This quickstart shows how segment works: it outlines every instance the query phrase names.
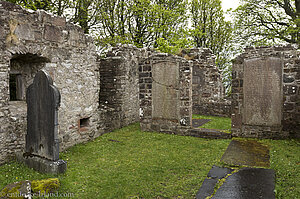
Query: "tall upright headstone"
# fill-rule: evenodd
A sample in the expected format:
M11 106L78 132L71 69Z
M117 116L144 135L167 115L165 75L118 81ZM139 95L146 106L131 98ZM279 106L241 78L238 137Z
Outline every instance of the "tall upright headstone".
M24 155L24 160L27 165L41 172L50 173L63 173L66 169L66 162L59 159L59 151L58 128L58 109L60 105L60 93L57 88L53 84L53 80L48 74L43 71L39 71L36 75L32 84L28 87L26 95L27 109L27 129L25 151Z
M278 46L276 47L252 47L246 48L244 53L240 55L234 60L232 70L232 126L231 130L233 136L240 137L265 138L280 139L290 137L299 137L300 122L299 117L300 104L298 102L300 98L299 85L299 75L297 76L299 69L299 58L297 50L291 46Z
M188 135L191 128L192 116L192 66L190 62L184 58L162 53L157 53L141 61L139 69L140 96L140 123L142 131L154 131L168 133L174 133L184 135Z

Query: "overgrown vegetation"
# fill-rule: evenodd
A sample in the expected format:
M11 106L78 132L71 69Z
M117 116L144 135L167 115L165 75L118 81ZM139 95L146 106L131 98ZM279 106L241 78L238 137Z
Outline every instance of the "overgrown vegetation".
M199 128L213 129L224 130L224 132L230 132L231 128L231 118L223 117L210 116L200 115L195 115L194 113L193 118L194 119L208 119L212 120L202 126Z

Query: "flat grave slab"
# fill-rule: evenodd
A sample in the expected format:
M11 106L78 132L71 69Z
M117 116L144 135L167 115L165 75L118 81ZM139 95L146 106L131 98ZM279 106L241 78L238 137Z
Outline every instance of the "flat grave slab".
M192 126L193 128L197 128L204 125L205 124L210 121L212 120L209 119L192 119Z
M254 168L243 168L236 173L229 176L219 189L216 192L212 199L260 199L258 198L265 199L275 199L275 195L274 191L275 187L275 173L272 169Z
M261 144L254 140L232 140L227 149L223 155L221 159L221 161L229 165L244 166L248 166L253 167L251 166L262 167L269 167L270 163L269 162L269 148Z
M217 184L218 180L223 178L225 177L233 171L234 170L229 168L225 168L219 167L214 165L207 175L207 177L202 184L201 188L198 191L196 195L196 199L204 199L209 196L211 196L214 192L215 185Z

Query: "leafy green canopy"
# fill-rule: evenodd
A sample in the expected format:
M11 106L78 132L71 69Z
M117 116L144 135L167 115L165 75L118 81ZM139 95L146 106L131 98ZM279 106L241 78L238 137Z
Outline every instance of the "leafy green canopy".
M285 42L295 44L300 44L300 0L266 0L262 1L258 0L241 0L241 5L236 9L234 14L235 20L236 34L240 40L239 43L249 45L267 45L281 42Z
M221 6L221 0L7 0L33 10L42 9L51 12L60 16L65 16L70 21L81 26L86 34L90 34L95 38L96 42L100 48L106 48L121 43L133 44L138 47L153 47L163 52L175 54L183 48L200 47L210 48L217 57L217 64L219 68L226 71L227 79L230 82L230 60L232 25L224 19L224 13Z
M222 70L223 74L223 82L229 91L230 86L231 78L231 62L233 45L232 42L232 36L233 28L231 22L225 20L224 13L221 4L221 0L193 0L190 2L191 20L192 26L190 30L190 34L193 39L194 45L198 47L210 48L216 56L216 63L218 67Z

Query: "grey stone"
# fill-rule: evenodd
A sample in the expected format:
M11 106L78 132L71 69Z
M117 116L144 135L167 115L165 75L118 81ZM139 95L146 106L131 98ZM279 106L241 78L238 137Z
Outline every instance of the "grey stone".
M153 82L152 85L152 96L153 102L152 117L157 118L171 120L179 120L179 108L180 104L179 97L179 67L177 63L167 62L160 62L156 64L153 64L152 69Z
M6 185L0 192L0 197L1 199L12 198L29 198L27 197L31 196L31 182L27 180L25 181L17 182L12 184Z
M60 28L56 26L52 26L46 25L45 27L44 34L44 38L49 41L53 41L58 42L62 40L62 34Z
M26 145L25 150L26 154L30 155L34 155L56 161L59 159L58 127L58 110L60 103L60 94L57 88L53 85L53 81L49 75L42 71L39 71L36 75L33 83L29 87L26 94L27 108L27 124Z
M295 78L293 76L289 76L285 74L284 73L283 78L284 83L291 83L295 81Z
M53 85L53 81L51 77L43 71L39 71L36 75L33 82L29 87L26 94L27 108L27 132L26 137L25 152L23 155L23 161L30 167L35 169L40 172L53 173L63 173L66 169L66 162L59 160L59 151L58 128L58 110L60 103L60 94L57 88Z
M229 168L219 167L214 165L210 171L209 172L207 176L207 177L215 179L220 179L225 178L228 174L232 173L233 169Z
M29 25L30 24L21 24L17 26L15 32L16 36L20 39L30 40L34 40L35 39L34 34L34 33L31 29Z
M205 199L213 194L214 192L215 185L217 184L218 180L219 179L210 179L206 178L203 182L200 189L198 191L196 195L196 199Z
M18 153L17 156L17 160L21 162L24 162L27 166L36 170L42 173L57 174L65 173L67 168L67 162L63 160L59 159L54 161L43 158L36 156L24 156L24 154Z
M211 139L231 139L232 137L233 136L229 133L222 132L221 130L210 129L198 128L194 128L189 130L188 131L187 135L195 137Z
M220 167L214 165L207 175L208 178L205 179L201 186L196 195L196 199L205 199L210 196L214 193L215 187L218 182L218 180L225 178L228 174L232 173L233 169L228 168L224 168Z
M266 59L259 58L255 59L250 59L245 61L244 74L245 74L244 79L244 118L243 123L251 125L263 125L268 126L279 125L281 124L282 100L282 62L280 58L268 58Z
M139 75L140 89L140 113L142 131L156 131L168 133L175 133L183 135L187 135L187 131L191 128L192 122L192 72L191 63L180 57L170 55L162 53L154 53L153 55L140 61L141 70Z
M238 58L239 62L234 62L232 70L232 81L235 82L235 87L232 88L232 131L234 136L241 137L264 138L272 138L276 139L299 136L300 123L296 120L300 104L295 104L300 81L297 73L299 66L297 62L300 53L294 48L290 46L280 46L282 47L247 48L245 53L241 54Z
M59 110L59 130L58 139L60 140L59 149L62 151L78 143L87 141L99 136L103 133L103 118L109 118L103 110L99 110L99 95L100 87L99 68L95 46L79 27L69 22L66 22L65 18L52 15L42 11L30 11L9 2L0 2L0 33L4 37L0 37L0 43L4 44L0 50L0 123L2 124L0 128L0 165L6 161L17 152L24 151L25 145L25 138L27 126L27 110L22 108L27 98L25 93L37 72L42 69L48 73L54 81L56 86L61 89L62 99L61 107ZM22 76L22 89L20 101L10 101L11 87L9 80L10 74L17 74ZM138 112L118 109L118 114L123 115L132 115L136 114L136 117L127 117L131 120L138 121L139 117ZM88 128L87 126L83 132L78 123L81 118L90 118ZM11 33L14 35L14 39L18 38L18 43L11 42L10 45L5 45L6 41L6 36ZM73 81L72 83L66 85L66 79ZM124 64L124 68L131 64L131 59L128 63ZM72 34L76 34L76 38L72 38ZM131 97L125 99L135 101ZM136 103L138 106L138 98L136 98ZM66 136L67 139L62 139Z
M225 163L230 165L245 166L267 167L270 165L269 158L270 158L269 153L269 148L253 140L232 140L222 157L221 160Z
M212 120L208 119L193 119L192 122L192 127L197 128L209 122L210 121Z
M243 168L239 171L229 176L223 184L217 191L215 195L211 198L216 199L260 199L258 198L264 199L268 198L269 199L275 199L275 191L274 193L275 185L275 173L272 169L250 168Z

